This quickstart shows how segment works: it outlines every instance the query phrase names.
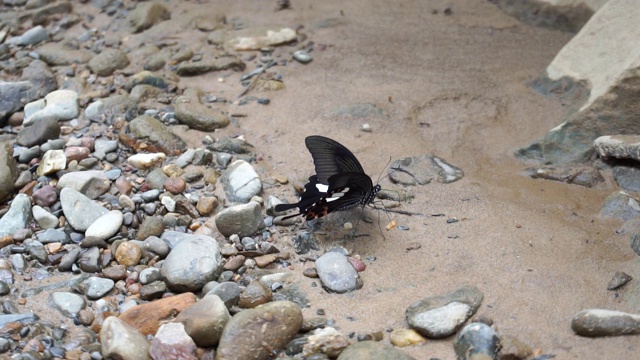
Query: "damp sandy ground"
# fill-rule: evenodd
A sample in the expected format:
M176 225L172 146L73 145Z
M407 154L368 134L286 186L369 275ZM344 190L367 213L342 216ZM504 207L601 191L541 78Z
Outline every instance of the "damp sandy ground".
M270 97L270 105L231 106L231 112L247 115L238 119L239 127L232 126L211 135L215 137L242 135L256 147L260 160L256 166L265 180L265 193L294 201L295 195L291 185L278 186L269 178L283 174L293 181L304 181L313 171L312 161L304 145L304 136L319 134L334 138L352 150L374 180L390 160L422 154L434 154L463 169L466 177L456 183L404 188L416 197L402 209L426 214L421 217L393 216L410 230L379 231L376 213L368 210L374 224L361 224L358 230L371 236L343 242L340 230L323 244L327 249L340 244L364 258L376 256L362 275L365 287L352 293L336 295L310 285L316 280L302 277L303 264L293 259L293 272L312 305L303 312L312 317L321 308L343 333L364 333L407 326L403 312L412 303L429 296L443 294L467 284L475 285L486 295L478 314L492 319L499 334L514 335L532 346L540 354L554 354L556 359L632 359L640 347L637 337L590 339L573 335L569 320L580 309L598 307L638 313L637 284L616 294L605 289L615 270L623 271L640 278L636 258L629 246L627 235L614 234L621 224L605 221L597 216L600 204L615 189L610 181L596 190L525 177L522 173L527 166L513 157L513 150L534 140L559 123L573 106L532 92L526 84L539 76L572 34L529 27L503 14L488 1L466 0L432 1L292 1L293 9L274 13L275 1L227 1L170 3L175 13L197 7L251 27L264 24L303 25L308 38L316 44L312 64L302 65L294 62L276 71L284 76L285 90L249 95ZM233 98L242 92L238 73L228 72L180 79L180 87L198 86L208 93ZM403 349L417 359L453 359L453 337ZM334 116L335 109L361 103L372 103L384 110L384 115L362 119ZM192 32L173 34L172 39L199 47ZM291 234L284 227L277 241L282 248L291 250ZM188 132L190 146L199 146L203 134ZM422 248L407 252L407 244L419 242ZM364 123L372 125L371 134L359 130ZM398 189L386 179L381 183L384 188ZM445 219L455 217L462 221L448 224ZM379 215L383 227L388 220L384 214ZM453 12L447 17L443 13L448 6Z
M531 91L526 84L539 76L572 34L531 27L504 15L488 1L376 1L293 1L293 10L274 12L274 2L243 3L227 2L215 9L248 25L267 24L301 25L317 47L310 65L292 63L280 72L285 76L286 90L253 96L269 96L270 106L251 104L236 109L247 116L239 119L240 127L231 126L213 136L243 134L263 158L258 164L264 178L280 174L302 182L314 171L302 139L314 133L331 137L350 148L375 180L390 159L433 153L462 168L466 177L455 183L405 188L416 197L402 208L423 213L424 217L395 216L399 224L410 227L408 231L393 230L382 235L375 222L359 226L371 236L345 242L337 235L324 243L327 248L339 243L362 257L376 256L363 274L363 289L344 295L328 294L300 274L304 265L294 261L295 272L311 303L304 315L313 316L321 307L343 332L363 333L406 326L404 311L410 304L425 297L448 292L468 283L477 286L486 295L478 314L491 318L499 334L514 335L532 346L540 354L553 354L558 359L634 359L640 346L636 337L592 339L575 336L569 326L573 315L584 308L605 308L638 313L637 287L633 286L616 294L605 289L617 269L639 277L636 256L629 248L628 235L615 235L620 224L598 218L599 205L615 188L609 181L596 190L526 177L521 173L529 165L516 160L512 154L558 124L573 106ZM453 359L452 338L403 349L418 359ZM217 75L213 74L181 82L230 96L242 92L237 81L216 82ZM384 110L384 116L359 119L332 116L337 108L360 103L373 103ZM266 186L265 193L295 201L292 186ZM419 250L405 250L411 241L423 245ZM364 122L372 125L372 133L359 131ZM290 243L289 233L283 232L280 244ZM446 218L456 217L462 221L447 225ZM397 188L386 179L381 184L386 188ZM450 17L442 14L446 7L453 9ZM388 222L383 213L380 222Z

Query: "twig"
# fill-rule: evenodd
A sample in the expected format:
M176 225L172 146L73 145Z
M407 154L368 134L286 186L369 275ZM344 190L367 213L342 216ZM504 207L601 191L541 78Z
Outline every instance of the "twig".
M255 85L262 74L269 68L275 65L275 61L270 61L267 65L263 66L259 72L255 75L253 80L251 82L243 91L238 97L239 98L243 96Z
M373 209L378 210L383 210L389 212L396 213L404 215L413 216L424 216L424 214L420 213L407 211L401 210L397 210L384 208L380 208L373 206L372 207Z

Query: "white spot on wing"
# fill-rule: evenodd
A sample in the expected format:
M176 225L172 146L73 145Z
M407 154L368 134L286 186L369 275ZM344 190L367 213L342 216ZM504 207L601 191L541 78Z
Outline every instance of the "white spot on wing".
M320 192L325 193L328 191L328 185L318 183L317 182L316 187Z

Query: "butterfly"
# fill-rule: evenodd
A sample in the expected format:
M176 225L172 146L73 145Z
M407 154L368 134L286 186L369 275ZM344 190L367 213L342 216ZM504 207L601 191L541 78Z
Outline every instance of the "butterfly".
M321 136L310 136L305 139L305 143L313 158L316 174L310 177L305 189L297 203L276 205L274 209L279 212L295 208L299 208L299 213L282 217L278 219L282 221L302 214L307 221L325 216L331 212L347 210L359 206L363 207L373 202L376 195L381 188L379 184L374 186L371 179L364 171L356 157L345 147L339 143L329 138Z

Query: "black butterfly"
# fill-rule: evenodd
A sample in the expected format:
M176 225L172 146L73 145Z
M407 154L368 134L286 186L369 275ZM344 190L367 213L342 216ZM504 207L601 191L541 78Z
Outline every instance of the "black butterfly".
M381 188L379 184L374 186L370 177L364 173L363 169L356 157L345 147L334 140L321 136L310 136L305 139L305 143L313 158L315 166L316 174L310 177L300 198L299 202L292 204L280 204L275 206L275 211L279 212L295 208L299 208L299 213L279 218L282 220L302 215L308 220L314 219L325 216L334 211L340 211L370 204L374 199L377 193Z

